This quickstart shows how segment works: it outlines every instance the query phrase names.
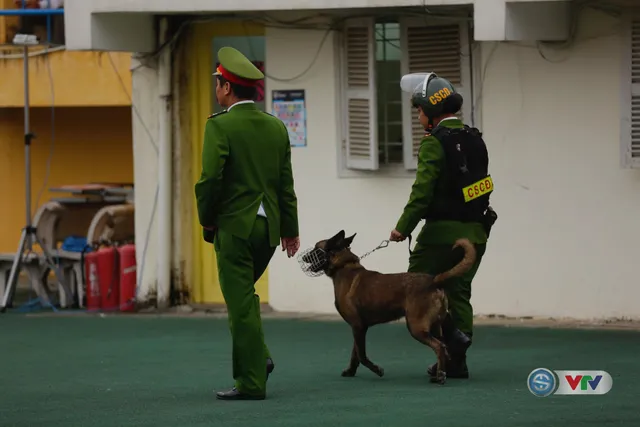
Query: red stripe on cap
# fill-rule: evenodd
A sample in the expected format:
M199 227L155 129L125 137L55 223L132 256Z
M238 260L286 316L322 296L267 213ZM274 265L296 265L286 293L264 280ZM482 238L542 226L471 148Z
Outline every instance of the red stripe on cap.
M244 79L234 74L227 70L221 65L219 65L216 71L220 72L223 78L232 83L244 86L254 87L257 83L257 80Z

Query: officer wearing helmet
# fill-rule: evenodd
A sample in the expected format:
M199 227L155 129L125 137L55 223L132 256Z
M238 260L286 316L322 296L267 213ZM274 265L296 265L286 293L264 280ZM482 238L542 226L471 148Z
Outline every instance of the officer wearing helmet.
M390 237L391 241L402 241L409 237L420 221L424 218L425 224L416 239L416 245L410 256L408 271L426 273L434 275L446 271L460 261L463 254L451 249L456 239L467 238L474 244L477 252L476 262L470 270L460 277L451 279L444 287L448 299L449 311L442 328L442 339L448 349L450 357L445 370L448 378L469 378L469 372L466 361L466 352L471 344L473 332L473 311L471 303L471 284L483 257L490 230L497 217L489 205L489 198L493 190L493 182L488 172L488 152L481 133L477 129L466 126L455 114L462 108L463 98L449 81L432 73L406 74L401 81L401 89L411 94L411 102L425 131L419 150L416 176L408 202ZM435 363L427 370L431 376L435 375Z

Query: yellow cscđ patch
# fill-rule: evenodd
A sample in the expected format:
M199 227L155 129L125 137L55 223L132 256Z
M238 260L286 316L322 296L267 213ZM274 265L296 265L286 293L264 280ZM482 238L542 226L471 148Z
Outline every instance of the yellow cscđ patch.
M483 195L490 193L494 188L491 176L486 177L462 189L465 201L466 202L471 201Z

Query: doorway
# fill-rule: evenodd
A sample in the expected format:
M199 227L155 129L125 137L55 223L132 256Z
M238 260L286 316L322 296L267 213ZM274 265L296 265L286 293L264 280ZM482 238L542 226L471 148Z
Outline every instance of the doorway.
M195 184L200 176L202 157L202 137L208 115L222 111L215 98L215 78L213 74L218 65L217 52L222 46L230 46L236 48L259 67L264 73L266 61L266 44L263 26L239 22L224 22L202 23L194 25L190 40L187 70L190 77L188 93L190 139L192 159L191 189ZM207 243L203 240L193 193L186 195L191 198L192 208L192 287L191 292L193 304L223 304L224 300L219 283L215 252L212 244ZM255 285L256 292L260 297L261 303L269 303L268 286L268 268ZM259 109L265 111L264 82L263 80L256 103Z

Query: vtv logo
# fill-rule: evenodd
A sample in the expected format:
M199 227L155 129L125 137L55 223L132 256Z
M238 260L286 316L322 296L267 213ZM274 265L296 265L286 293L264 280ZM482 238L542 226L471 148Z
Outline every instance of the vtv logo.
M558 378L558 387L554 394L559 395L603 395L609 392L612 387L612 378L606 371L554 371Z
M544 368L535 368L529 375L527 379L527 385L530 392L537 397L546 397L552 395L603 395L609 392L612 387L612 378L606 371L554 371Z

